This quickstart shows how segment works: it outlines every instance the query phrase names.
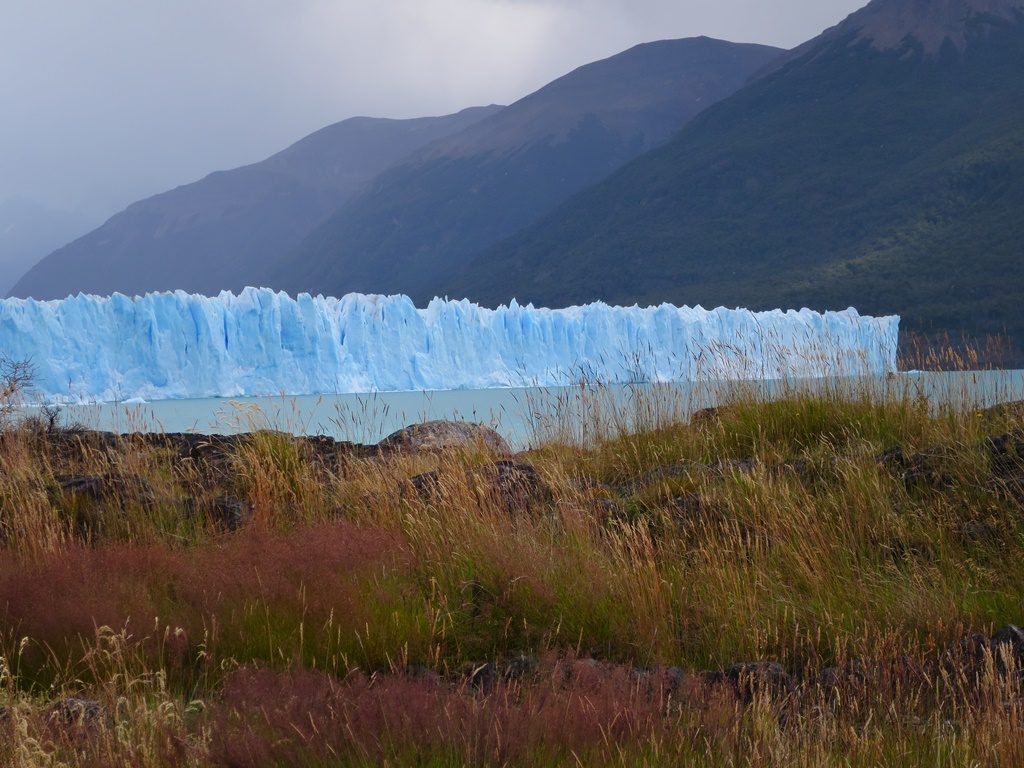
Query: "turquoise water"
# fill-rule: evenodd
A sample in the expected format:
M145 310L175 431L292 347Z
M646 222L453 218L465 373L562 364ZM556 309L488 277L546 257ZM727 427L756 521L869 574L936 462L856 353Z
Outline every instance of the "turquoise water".
M91 428L113 431L186 431L227 434L267 427L297 434L322 434L358 442L374 442L409 423L432 419L463 419L491 424L519 449L554 436L584 441L601 431L594 426L625 428L683 418L696 409L712 406L737 393L750 392L770 398L789 391L834 388L871 391L894 396L926 397L932 404L948 403L981 408L1000 402L1024 399L1024 370L956 373L907 373L871 380L813 380L757 382L694 382L553 388L467 390L219 399L171 400L135 404L115 403L65 406L64 418Z

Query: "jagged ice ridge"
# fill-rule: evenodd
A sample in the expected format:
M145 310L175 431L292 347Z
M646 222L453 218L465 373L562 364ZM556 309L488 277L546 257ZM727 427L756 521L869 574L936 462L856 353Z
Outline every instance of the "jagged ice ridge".
M36 390L49 399L73 401L182 398L565 385L585 380L612 383L714 379L769 379L795 376L874 375L895 371L899 317L861 317L853 308L841 312L714 310L671 306L621 308L600 303L555 310L512 304L492 310L464 301L432 300L425 309L417 309L408 297L351 294L339 299L304 294L294 298L271 290L247 288L238 295L226 292L212 298L175 291L132 298L118 294L105 298L81 295L57 301L0 300L0 355L13 360L30 359L36 369Z

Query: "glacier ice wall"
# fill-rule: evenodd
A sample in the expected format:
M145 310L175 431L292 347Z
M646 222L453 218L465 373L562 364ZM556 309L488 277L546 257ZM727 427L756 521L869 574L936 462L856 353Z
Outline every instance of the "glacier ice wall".
M0 300L0 356L33 361L37 371L36 389L49 398L83 400L167 399L200 397L564 385L585 379L612 382L712 379L762 379L801 376L881 374L895 369L899 317L867 318L850 309L842 312L713 310L671 306L620 308L600 303L557 310L512 304L492 311L466 301L433 300L425 309L417 309L409 298L351 294L339 299L301 295L297 298L263 288L207 297L180 292L103 298L81 295L58 301Z

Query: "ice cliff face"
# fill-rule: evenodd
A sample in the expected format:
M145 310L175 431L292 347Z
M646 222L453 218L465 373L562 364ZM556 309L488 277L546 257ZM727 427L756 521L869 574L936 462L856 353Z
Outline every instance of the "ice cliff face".
M876 374L894 371L899 317L863 318L854 309L833 313L728 310L679 307L617 308L599 303L555 311L513 304L493 311L465 301L434 300L422 310L405 297L349 295L339 299L286 294L250 288L238 295L200 296L180 292L103 298L81 295L58 301L0 300L0 356L31 360L37 368L36 388L47 397L74 400L112 400L470 388L567 385L584 379L611 382Z

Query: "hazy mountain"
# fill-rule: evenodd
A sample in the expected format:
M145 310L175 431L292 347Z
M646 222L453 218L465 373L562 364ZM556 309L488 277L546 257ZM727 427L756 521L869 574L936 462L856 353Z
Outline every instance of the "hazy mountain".
M668 138L697 113L740 88L754 72L782 53L778 49L701 38L650 43L580 68L454 136L427 147L387 172L314 231L285 261L270 282L276 287L339 294L351 291L408 293L421 302L443 291L454 273L472 256L546 214L565 199Z
M877 0L799 50L774 71L702 114L668 144L641 157L605 181L577 196L538 225L480 256L450 292L493 303L514 297L554 305L602 299L618 303L669 301L751 307L802 306L902 313L907 328L999 332L1005 329L1024 340L1024 46L1024 0Z
M326 127L262 162L210 175L199 181L133 204L90 233L48 256L15 285L13 295L55 298L81 292L107 294L116 291L131 294L154 290L180 289L210 294L261 282L269 262L279 258L378 173L428 143L461 130L500 109L496 106L469 109L446 117L396 120L357 117Z
M52 209L28 198L12 198L0 204L0 296L4 295L27 270L56 248L70 241L90 228L88 219L64 210Z

